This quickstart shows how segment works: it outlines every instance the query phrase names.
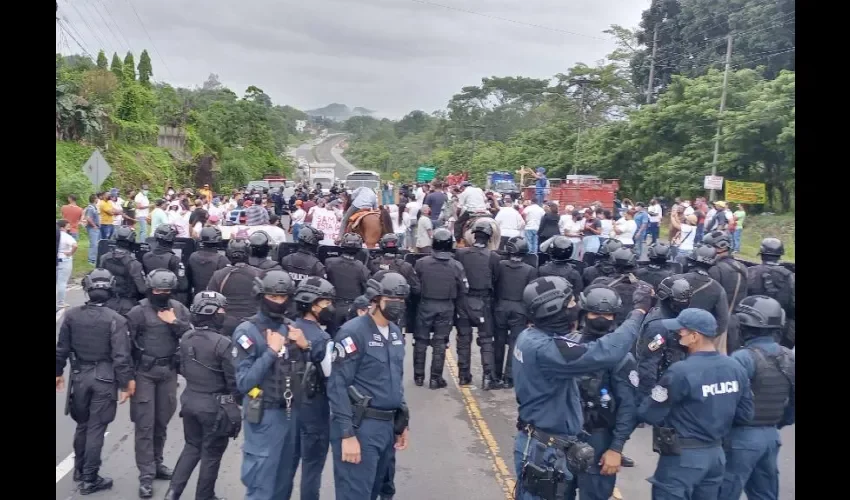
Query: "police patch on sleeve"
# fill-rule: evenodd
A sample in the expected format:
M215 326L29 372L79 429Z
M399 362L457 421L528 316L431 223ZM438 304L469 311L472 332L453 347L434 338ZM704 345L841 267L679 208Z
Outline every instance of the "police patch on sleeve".
M233 346L231 353L233 358L237 358L238 356L238 350L236 346Z
M668 397L668 392L666 388L657 384L651 391L651 397L653 401L660 403L667 401Z
M650 351L655 351L662 347L665 343L664 337L660 334L657 334L649 344L648 347Z
M639 376L637 371L635 370L631 370L628 376L630 382L634 387L638 387L639 385Z
M332 355L332 361L334 362L338 360L342 360L346 355L345 348L339 343L335 343L334 348Z
M247 335L243 334L244 335L241 335L237 341L241 347L247 351L254 343Z

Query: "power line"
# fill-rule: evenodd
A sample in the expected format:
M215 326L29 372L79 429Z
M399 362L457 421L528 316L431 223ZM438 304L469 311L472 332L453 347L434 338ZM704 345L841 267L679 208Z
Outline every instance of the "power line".
M66 0L66 4L71 5L72 9L76 12L81 22L85 25L89 32L101 48L105 48L106 44L104 42L91 26L73 2Z
M73 28L67 23L67 19L59 19L58 22L60 27L68 37L69 37L76 43L86 56L92 59L94 59L86 48L71 31Z
M456 11L487 18L515 24L530 27L582 37L596 40L609 41L616 37L611 37L605 38L597 36L585 34L548 26L525 22L478 12L456 7L430 2L423 0L408 0L415 3Z
M115 25L117 30L127 47L130 52L134 52L132 46L121 30L120 26L117 22L106 4L102 0L98 0L106 11L108 15Z
M113 47L112 53L116 53L119 51L114 49L114 47L122 47L122 42L112 29L110 25L101 13L100 11L94 3L84 3L87 9L91 8L90 12L93 11L95 12L111 35L111 39L110 42L118 42ZM105 36L105 32L101 32L104 33L104 38L108 38Z
M167 65L164 59L159 52L155 44L149 34L142 20L130 0L127 1L140 24L151 45L158 57L160 61L173 81L174 77Z

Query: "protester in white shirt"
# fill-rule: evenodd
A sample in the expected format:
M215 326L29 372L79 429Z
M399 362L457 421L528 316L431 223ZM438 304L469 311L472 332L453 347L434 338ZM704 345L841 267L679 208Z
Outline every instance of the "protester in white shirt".
M248 234L250 235L257 231L263 231L268 235L274 245L279 245L287 242L287 234L283 229L276 225L270 225L248 226Z
M408 233L408 242L411 248L415 248L416 231L418 219L422 204L414 199L407 203L406 210L410 215L410 221Z
M529 249L529 254L536 254L538 247L538 232L542 218L545 213L544 209L538 205L535 199L532 199L522 212L525 219L525 228L526 238Z
M410 226L411 215L406 210L406 205L402 203L399 205L388 205L388 207L393 227L393 231L399 239L398 246L400 248L404 248L404 243L407 232L409 230Z
M177 202L170 202L167 213L168 219L168 223L174 226L176 229L178 237L189 238L189 225L188 220L189 212L183 213L179 203Z
M143 235L148 235L148 217L150 213L150 202L148 196L148 186L143 184L140 191L135 195L134 200L136 213L136 217L139 229L138 234Z
M499 227L501 236L500 249L503 249L509 238L519 236L524 236L525 221L516 209L512 206L508 199L508 204L500 208L495 218L495 220Z
M312 218L312 227L323 232L325 237L322 241L322 244L332 244L341 235L337 235L339 224L335 213L324 206L324 202L320 199L321 205L317 205L311 208Z
M660 224L662 217L662 208L656 199L652 199L647 209L647 213L649 217L649 221L647 233L651 238L653 244L657 242L660 234Z
M487 210L486 196L481 189L473 186L466 186L458 196L458 204L461 208L461 213L466 212L473 213L485 211Z
M613 230L615 234L615 238L625 246L630 247L634 246L634 235L637 230L637 226L634 220L634 209L629 210L624 212L623 216L618 220L615 223Z
M60 233L59 248L57 256L56 299L56 310L58 311L66 306L65 299L67 289L67 285L72 273L73 267L73 256L78 247L77 241L67 232L69 225L68 221L60 219L57 223Z
M697 218L695 214L686 216L686 221L681 224L679 233L673 243L678 245L678 255L681 256L683 254L688 255L693 251L696 233Z

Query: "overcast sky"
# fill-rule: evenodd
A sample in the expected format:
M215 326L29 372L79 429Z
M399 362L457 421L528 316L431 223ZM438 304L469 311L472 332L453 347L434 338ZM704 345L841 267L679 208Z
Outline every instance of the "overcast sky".
M179 86L199 86L211 72L219 75L221 82L240 95L249 84L262 88L278 104L288 104L301 109L311 109L335 102L374 109L382 116L397 118L416 108L430 112L442 108L462 86L478 84L484 75L546 77L565 71L576 62L594 63L612 50L615 44L603 32L611 23L635 28L650 0L402 0L73 0L59 0L59 14L72 36L56 37L62 53L81 53L75 38L94 56L99 48L124 55L131 48L136 56L146 47L153 60L154 79Z

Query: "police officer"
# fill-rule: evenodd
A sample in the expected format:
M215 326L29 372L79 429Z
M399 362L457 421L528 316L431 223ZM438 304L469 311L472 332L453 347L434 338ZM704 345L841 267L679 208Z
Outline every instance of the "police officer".
M431 372L428 388L435 389L445 388L447 384L442 375L444 367L446 349L454 321L456 303L467 293L468 285L466 276L462 265L452 258L452 234L448 229L439 228L433 232L432 243L432 254L416 261L415 270L421 282L421 299L418 307L414 335L414 382L418 387L424 384L426 358L428 345L432 346Z
M662 324L662 320L676 318L680 312L689 307L694 290L690 283L680 274L663 279L656 289L657 304L647 315L641 327L637 348L639 383L638 393L640 401L649 396L651 390L670 365L684 359L688 350L678 342L678 333L666 329Z
M711 313L716 319L718 326L718 336L727 330L729 315L728 303L726 292L722 285L712 278L709 272L716 260L716 250L708 245L698 245L688 256L688 271L681 276L690 283L693 290L690 303L690 307L703 309ZM718 351L723 352L726 347L718 344Z
M524 500L563 498L575 476L587 470L594 463L595 449L577 439L584 425L576 377L615 367L623 360L636 340L640 323L651 304L652 289L644 285L637 288L633 299L636 309L616 331L586 344L569 340L564 336L578 316L569 283L565 278L549 276L535 280L524 288L523 299L529 320L534 324L519 334L512 354L516 360L513 369L516 396L519 407L514 453L515 471L518 479L516 499ZM615 302L620 299L613 293L606 299Z
M342 251L340 256L327 258L326 265L327 280L336 288L336 297L334 301L336 318L328 324L331 334L335 333L339 326L345 321L348 310L355 298L366 293L366 284L371 274L365 264L356 258L357 254L363 249L363 240L360 235L353 233L347 233L341 238L340 246Z
M469 290L457 312L457 330L458 380L460 385L468 385L472 383L472 377L470 369L471 357L472 329L473 325L478 329L477 343L480 349L483 375L482 390L490 390L493 380L494 350L492 296L501 257L498 253L487 248L488 243L492 237L492 227L488 220L480 219L472 224L471 232L474 238L473 247L456 249L455 259L461 264L469 281Z
M356 298L349 309L348 315L346 319L348 321L354 318L365 315L369 312L370 302L366 295L361 295ZM376 276L374 279L378 279Z
M130 337L134 345L133 356L136 366L136 392L131 401L131 419L135 425L135 451L136 463L139 470L139 498L151 498L153 494L152 479L171 479L172 471L162 463L168 423L176 410L176 395L177 385L176 356L180 337L191 328L189 311L183 304L172 298L178 280L174 273L166 269L155 269L147 275L148 297L144 299L127 314Z
M595 450L594 462L587 472L579 473L575 485L578 489L582 500L608 500L613 495L617 473L624 464L623 447L637 425L636 411L637 407L636 389L639 383L636 360L628 352L616 366L579 376L577 380L583 411L584 430L589 434L588 442ZM597 285L593 285L580 294L579 306L585 316L584 328L580 333L579 343L586 344L597 340L610 333L617 312L621 308L620 297L615 290Z
M255 280L254 292L260 299L259 311L238 326L233 335L236 352L236 382L238 391L246 396L243 401L245 427L241 479L246 488L246 500L267 500L290 497L300 454L300 438L299 407L303 398L302 382L310 357L310 344L301 330L293 327L292 322L285 317L289 297L296 290L293 281L285 271L268 270Z
M284 271L288 272L296 285L302 280L310 276L314 276L322 278L326 278L326 271L325 267L316 256L318 248L319 242L324 239L324 233L316 229L309 225L303 225L299 231L297 240L298 246L297 251L282 258L280 263Z
M236 438L241 428L241 414L238 404L240 397L236 390L231 343L230 339L221 334L225 316L226 299L222 294L212 291L202 291L195 295L191 308L193 329L182 336L179 369L186 381L186 388L181 395L181 407L185 444L175 467L169 489L164 496L165 500L176 500L180 498L196 466L201 462L195 498L216 500L215 487L222 456L228 445L228 438Z
M83 278L82 285L89 298L86 304L68 309L61 324L56 347L56 391L61 392L65 387L64 370L69 357L71 361L71 370L65 410L77 424L74 439L75 464L73 481L84 483L80 486L80 493L84 495L112 488L113 480L99 475L102 449L107 426L115 419L118 399L122 404L136 392L131 356L131 347L125 318L105 305L114 294L115 278L106 269L95 269ZM115 395L120 387L120 396Z
M226 336L231 336L236 327L245 319L256 313L259 304L257 294L253 291L254 281L263 273L259 269L248 264L249 254L248 244L245 240L237 239L230 239L226 251L226 256L233 265L219 270L215 272L207 285L207 289L223 294L228 302L225 321L221 333Z
M215 272L226 267L230 264L228 258L218 252L219 247L222 241L222 234L220 228L209 226L203 228L200 233L200 248L189 256L186 269L189 280L195 295L206 289L212 277Z
M398 236L392 233L388 233L380 239L379 244L382 253L380 257L376 259L371 259L368 264L370 272L374 275L381 271L399 273L406 279L411 288L411 296L418 296L420 293L420 282L412 265L401 258L399 253ZM409 312L402 317L397 325L404 331L410 332L413 328L412 324L408 325L408 318L412 318L411 323L415 323L415 308L409 307ZM409 298L406 304L411 305L411 298Z
M142 260L144 271L148 276L155 269L166 269L172 272L177 279L177 283L172 293L172 298L184 304L188 303L189 282L182 261L173 251L173 246L178 234L175 226L164 224L155 229L154 235L157 245L151 250L143 255Z
M681 312L677 318L661 320L665 328L678 332L678 342L688 348L688 356L685 360L672 364L652 390L650 397L643 400L638 410L638 418L653 426L653 450L660 454L655 473L650 479L653 500L680 500L684 498L717 498L724 474L724 452L720 441L730 433L733 423L745 424L753 418L754 409L749 377L739 362L720 354L715 347L714 338L719 334L716 320L712 314L702 309L688 308Z
M272 245L271 237L264 231L256 231L252 233L248 239L250 250L249 265L256 267L261 270L277 269L278 270L282 269L279 263L272 260L269 257Z
M635 289L640 281L635 275L637 256L630 248L620 248L610 253L608 258L615 270L615 274L609 277L605 276L596 279L590 284L597 284L606 286L616 291L621 299L621 305L616 313L614 326L617 326L625 320L632 309L631 299Z
M640 267L633 272L637 278L646 282L653 286L656 290L662 280L674 274L671 269L667 268L667 262L670 255L670 246L666 243L658 241L649 246L647 251L649 262L645 267Z
M115 280L115 284L112 290L112 296L106 305L120 314L124 315L144 297L147 291L144 274L143 265L136 259L133 249L136 237L135 231L131 227L121 226L114 231L113 236L115 247L101 256L99 267L110 272Z
M329 281L316 277L310 277L299 284L295 292L294 299L297 309L301 316L295 323L295 327L301 330L315 353L311 358L313 362L307 369L304 384L304 397L301 402L299 420L301 425L300 438L301 473L300 491L302 500L318 500L320 495L321 479L329 448L330 416L326 388L326 378L331 372L332 351L334 346L330 336L320 325L332 325L336 320L333 301L335 297L335 289Z
M596 254L596 263L592 266L585 268L582 274L582 279L585 284L591 284L596 278L603 277L611 277L616 274L616 270L609 258L610 254L622 247L622 243L618 240L613 238L607 240L601 244Z
M748 288L748 270L744 264L736 260L731 252L732 245L731 236L727 231L713 231L703 237L702 244L713 247L716 252L716 259L714 264L708 271L710 276L724 287L728 301L728 310L730 314L726 331L718 339L720 353L730 353L741 346L738 333L737 320L731 313L740 302L747 296Z
M409 414L404 397L403 374L405 349L403 335L395 322L405 313L405 299L409 293L409 286L401 274L389 272L370 281L371 313L347 321L338 332L333 356L334 365L328 381L328 392L331 414L331 441L334 464L335 497L339 500L359 500L378 497L388 471L393 450L403 450L407 447Z
M537 278L537 270L523 261L523 257L529 252L526 240L521 237L511 237L504 247L509 259L500 261L497 267L495 288L496 304L494 311L495 337L494 356L495 360L492 385L493 389L504 388L513 388L512 371L513 347L517 337L527 326L526 308L523 304L523 291L527 285Z
M569 238L562 236L556 236L546 243L546 248L540 247L549 255L550 260L538 268L538 273L540 277L549 276L559 276L568 280L572 287L573 293L576 297L584 290L584 282L581 274L569 261L573 253L573 243Z
M778 301L763 295L745 297L734 311L739 321L744 348L734 352L731 357L742 365L751 382L754 396L755 415L747 424L736 423L725 442L726 467L724 479L718 498L722 500L738 500L745 491L749 500L758 498L779 500L778 458L780 443L779 429L795 423L795 357L791 350L778 344L777 340L781 334L785 313Z
M748 295L765 295L778 301L786 313L786 320L781 339L780 344L789 348L795 348L795 273L780 264L779 259L784 253L784 245L778 238L765 238L761 243L759 253L763 264L750 267L748 271Z

